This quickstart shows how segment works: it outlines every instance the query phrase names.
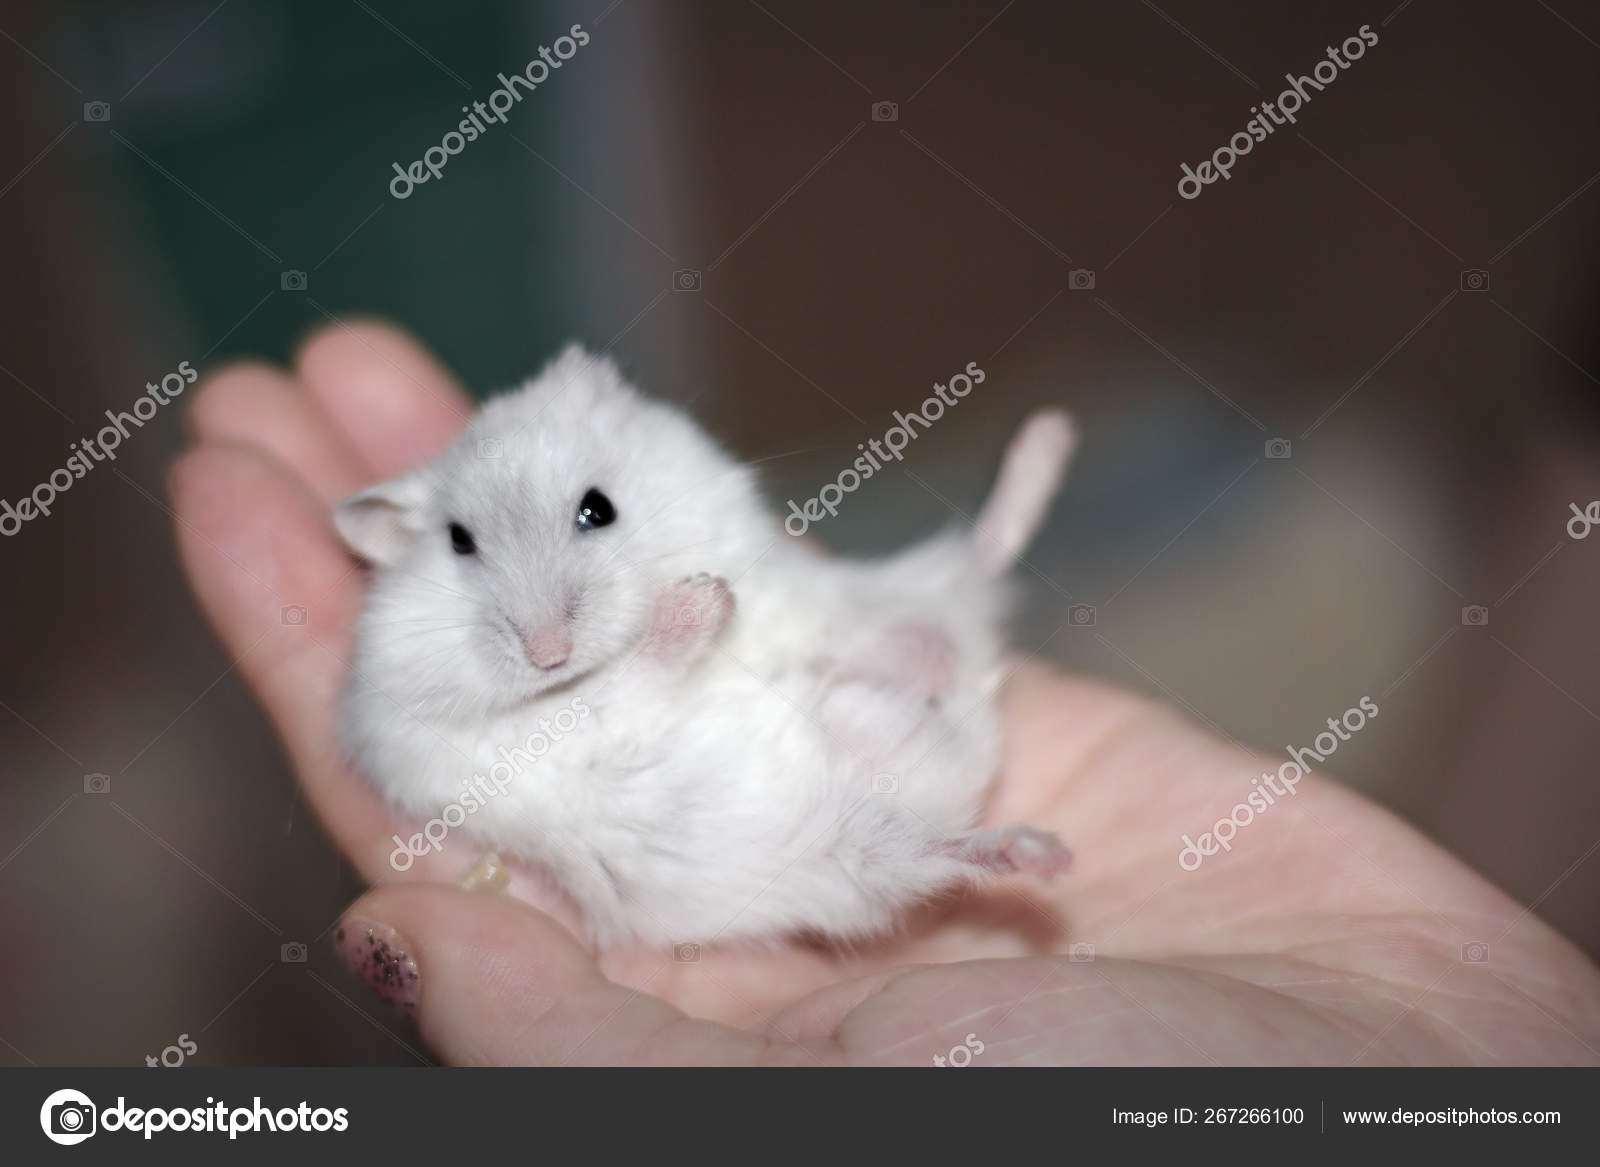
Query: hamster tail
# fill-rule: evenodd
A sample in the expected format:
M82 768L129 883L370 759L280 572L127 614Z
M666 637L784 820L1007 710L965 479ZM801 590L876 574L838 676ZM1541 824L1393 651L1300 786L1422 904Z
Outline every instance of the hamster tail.
M1033 538L1062 479L1077 442L1077 430L1069 415L1059 409L1036 412L1026 421L1008 445L996 483L977 520L972 546L980 567L986 574L997 576L1007 571Z

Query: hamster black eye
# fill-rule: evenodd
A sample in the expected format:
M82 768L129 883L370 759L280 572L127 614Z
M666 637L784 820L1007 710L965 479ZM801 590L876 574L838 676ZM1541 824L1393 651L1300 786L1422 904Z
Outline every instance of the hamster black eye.
M476 553L476 544L470 532L460 524L452 522L448 527L452 549L459 555L470 555Z
M615 507L607 497L597 489L591 488L583 495L576 517L576 524L580 530L587 531L606 526L612 523L616 517Z

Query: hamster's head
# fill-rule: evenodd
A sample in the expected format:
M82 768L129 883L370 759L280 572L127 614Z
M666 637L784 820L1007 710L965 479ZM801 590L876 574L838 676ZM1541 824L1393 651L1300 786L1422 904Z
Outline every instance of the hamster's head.
M760 501L751 472L728 455L680 410L642 396L623 381L614 363L573 345L522 389L488 401L453 444L433 462L349 497L335 511L335 524L350 548L377 568L358 634L358 665L368 682L409 707L464 714L502 710L630 659L646 637L658 598L678 580L698 572L735 576L781 535Z

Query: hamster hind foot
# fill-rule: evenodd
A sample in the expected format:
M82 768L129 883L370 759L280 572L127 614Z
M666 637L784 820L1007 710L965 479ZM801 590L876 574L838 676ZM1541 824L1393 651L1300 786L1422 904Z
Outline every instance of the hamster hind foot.
M1048 879L1067 870L1072 862L1072 854L1055 835L1024 824L1010 824L1000 827L978 830L943 841L938 848L940 853L957 857L996 875L1025 874Z

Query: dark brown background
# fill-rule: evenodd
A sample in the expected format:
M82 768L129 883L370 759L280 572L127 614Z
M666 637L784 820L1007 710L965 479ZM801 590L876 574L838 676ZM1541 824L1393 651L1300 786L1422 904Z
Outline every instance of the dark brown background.
M1309 743L1323 722L1369 694L1383 710L1330 767L1459 854L1589 950L1600 954L1596 541L1567 537L1568 504L1597 498L1596 204L1600 15L1583 3L1076 4L600 3L539 4L140 2L0 4L0 254L4 254L0 495L15 500L65 460L67 443L185 359L205 370L244 352L282 359L308 330L349 314L384 314L414 328L482 393L514 382L571 335L613 350L644 386L692 405L743 457L766 458L774 498L806 498L937 381L976 359L989 380L914 446L903 473L874 478L818 533L847 550L891 547L979 499L1004 436L1038 403L1067 404L1087 432L1080 463L1035 552L1016 643L1070 666L1177 702L1235 737L1272 749ZM359 887L300 804L277 745L194 610L176 566L161 497L163 468L182 441L181 406L164 411L42 519L1 543L0 1062L135 1064L189 1033L203 1063L413 1062L415 1037L368 1007L316 943L306 964L280 962L281 944L315 940ZM389 163L417 158L475 98L576 21L594 38L559 76L402 204L388 198ZM1381 43L1197 200L1178 198L1179 163L1196 163L1245 124L1249 108L1366 23ZM1097 606L1095 626L1060 628L1072 601ZM670 291L676 269L701 271L701 291ZM111 774L110 795L83 794L85 772ZM1490 271L1487 292L1460 291L1466 268ZM280 290L287 268L310 272L306 293ZM84 122L83 102L104 99L112 120ZM1461 624L1468 604L1491 609L1486 629ZM898 121L871 121L873 101L898 102ZM1096 271L1094 290L1069 290L1072 269ZM1265 441L1283 437L1293 457L1265 459Z

